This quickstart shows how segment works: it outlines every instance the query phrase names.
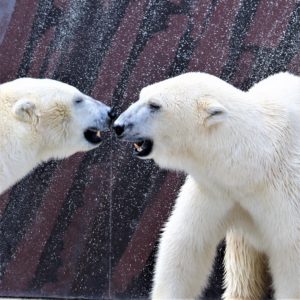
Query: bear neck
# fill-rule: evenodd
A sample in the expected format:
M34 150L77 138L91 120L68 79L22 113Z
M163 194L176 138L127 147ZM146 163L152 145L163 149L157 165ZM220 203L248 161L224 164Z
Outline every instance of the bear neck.
M26 126L23 124L19 126L15 126L15 128L7 127L5 131L1 133L2 139L0 143L1 154L0 159L0 193L1 193L17 182L42 162L42 158L39 154L42 143L30 128L30 125ZM7 143L7 139L9 142L12 135L14 137L13 146L9 143ZM32 134L28 134L28 130Z
M256 99L244 93L243 100L234 98L228 103L230 113L227 120L223 123L210 130L205 131L204 136L194 136L191 133L184 144L189 145L184 148L178 149L178 154L173 157L169 157L165 156L165 161L160 163L165 167L182 171L190 175L204 187L212 190L217 186L225 192L234 190L244 192L274 185L275 179L273 174L282 174L283 166L288 164L288 160L292 159L291 155L288 151L287 143L293 143L292 135L284 107ZM288 178L290 174L284 174L284 177Z

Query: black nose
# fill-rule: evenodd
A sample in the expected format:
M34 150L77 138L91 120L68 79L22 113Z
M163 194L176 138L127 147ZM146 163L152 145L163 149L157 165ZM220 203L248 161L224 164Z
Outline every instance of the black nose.
M112 107L108 113L109 118L110 116L111 121L114 121L117 117L117 113L114 107L113 108Z
M113 128L114 129L117 136L121 136L124 131L124 125L114 125Z

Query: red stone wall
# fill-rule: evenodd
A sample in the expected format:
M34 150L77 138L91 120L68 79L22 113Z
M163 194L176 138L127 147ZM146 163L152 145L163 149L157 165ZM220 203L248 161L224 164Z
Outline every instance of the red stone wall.
M69 0L0 0L0 83L24 76L53 78L74 85L83 91L110 105L116 105L120 111L126 109L129 104L137 100L140 89L148 84L189 71L203 71L216 75L245 90L267 76L282 70L289 70L296 74L300 73L299 47L300 21L300 2L292 0L269 1L265 0L109 0L103 1ZM0 206L0 296L103 298L135 298L148 296L151 281L155 251L160 230L169 213L184 175L160 170L150 161L140 161L132 157L130 145L117 142L113 135L107 134L105 141L97 150L84 154L78 154L64 161L46 163L1 197ZM220 246L210 286L206 292L206 296L219 297L222 289L222 248Z

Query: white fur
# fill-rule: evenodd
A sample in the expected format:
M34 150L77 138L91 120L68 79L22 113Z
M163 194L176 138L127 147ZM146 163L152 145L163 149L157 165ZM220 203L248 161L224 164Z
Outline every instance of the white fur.
M84 131L89 127L95 127L103 130L107 129L109 120L108 115L109 107L83 94L75 88L69 85L54 80L46 79L42 79L22 78L0 85L0 194L19 180L39 164L52 158L63 158L73 154L79 151L87 151L93 149L96 145L89 143L84 137ZM79 99L83 99L82 103L75 103Z
M213 260L216 246L228 231L230 237L226 257L226 298L259 299L264 291L266 262L262 257L267 257L277 299L300 299L300 78L287 73L281 73L270 77L257 84L247 92L243 92L215 77L204 73L188 73L146 87L141 92L139 101L135 103L116 120L116 125L125 126L123 139L132 141L145 138L153 140L153 151L145 158L153 158L161 167L185 171L189 175L176 201L176 205L162 233L154 275L153 298L194 298L201 293L206 284ZM162 107L154 112L150 108L150 102ZM259 276L250 280L249 276Z

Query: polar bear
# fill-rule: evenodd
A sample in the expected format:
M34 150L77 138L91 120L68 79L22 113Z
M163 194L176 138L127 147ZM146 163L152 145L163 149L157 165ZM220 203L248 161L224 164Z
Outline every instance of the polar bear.
M300 299L300 78L288 73L281 73L270 77L259 83L246 93L214 76L203 73L187 73L182 75L156 83L142 89L139 100L122 113L114 123L114 130L119 138L134 143L136 156L143 159L153 159L160 167L187 172L188 175L176 201L173 211L164 228L160 241L154 276L152 299L195 298L205 288L218 243L227 233L229 245L226 255L225 298L258 299L264 297L266 268L269 264L276 299Z
M112 111L108 106L82 93L74 87L58 81L47 79L20 78L0 85L0 194L23 177L39 164L52 158L59 159L67 157L79 151L88 151L98 146L101 142L100 131L107 130L111 121Z

